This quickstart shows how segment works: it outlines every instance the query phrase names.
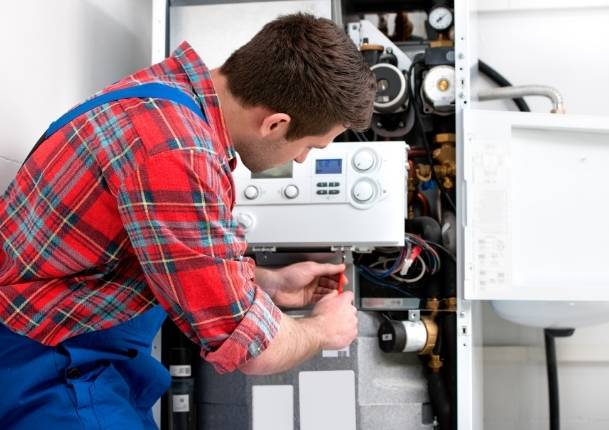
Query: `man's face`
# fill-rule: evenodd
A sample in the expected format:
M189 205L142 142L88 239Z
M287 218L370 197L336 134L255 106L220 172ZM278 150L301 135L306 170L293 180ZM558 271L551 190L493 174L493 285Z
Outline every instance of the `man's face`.
M292 160L300 163L304 162L311 149L316 148L323 149L340 134L346 130L341 124L334 127L326 134L319 136L311 136L300 138L295 140L267 141L263 139L255 144L247 145L248 150L240 152L241 159L251 172L259 172L273 167L282 165Z

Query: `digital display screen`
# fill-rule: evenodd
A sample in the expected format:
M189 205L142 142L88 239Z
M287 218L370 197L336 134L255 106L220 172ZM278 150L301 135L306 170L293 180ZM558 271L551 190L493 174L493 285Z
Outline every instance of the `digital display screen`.
M280 178L292 178L293 172L293 162L291 161L283 165L275 167L256 173L252 173L251 177L254 179Z
M342 159L316 159L316 174L338 174L342 173Z

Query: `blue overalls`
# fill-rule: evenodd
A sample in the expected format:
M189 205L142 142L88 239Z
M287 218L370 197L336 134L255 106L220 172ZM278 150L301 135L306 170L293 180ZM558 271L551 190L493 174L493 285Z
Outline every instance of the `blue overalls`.
M84 334L66 340L55 347L50 347L13 332L0 323L0 430L28 430L157 429L150 408L170 386L170 377L165 367L150 355L152 342L167 315L159 305L143 314L112 328ZM157 83L150 83L111 92L93 98L69 112L52 124L39 141L38 145L61 127L78 116L102 104L125 98L163 98L185 106L205 120L205 116L196 102L178 89Z

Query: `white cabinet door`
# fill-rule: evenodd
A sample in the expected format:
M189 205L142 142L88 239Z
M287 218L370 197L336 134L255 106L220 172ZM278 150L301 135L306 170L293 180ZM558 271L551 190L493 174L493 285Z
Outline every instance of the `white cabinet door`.
M609 117L465 110L463 120L464 126L461 212L464 229L464 290L466 299L561 300L609 300Z

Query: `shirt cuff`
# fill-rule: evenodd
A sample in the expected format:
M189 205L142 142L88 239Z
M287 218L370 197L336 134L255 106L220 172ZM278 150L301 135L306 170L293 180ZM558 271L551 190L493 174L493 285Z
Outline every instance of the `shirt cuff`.
M225 373L234 371L246 362L256 357L267 348L279 329L282 313L273 302L266 292L256 285L254 301L242 320L236 328L218 349L205 355L205 360L212 364L218 373Z

